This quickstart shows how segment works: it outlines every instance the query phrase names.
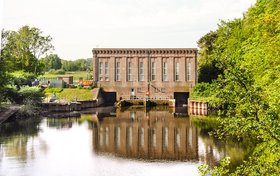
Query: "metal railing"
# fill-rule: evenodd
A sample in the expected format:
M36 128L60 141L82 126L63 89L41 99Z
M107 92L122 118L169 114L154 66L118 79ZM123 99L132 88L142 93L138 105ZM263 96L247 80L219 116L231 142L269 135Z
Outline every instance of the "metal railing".
M172 98L169 97L144 97L130 96L124 96L123 95L122 100L168 100Z

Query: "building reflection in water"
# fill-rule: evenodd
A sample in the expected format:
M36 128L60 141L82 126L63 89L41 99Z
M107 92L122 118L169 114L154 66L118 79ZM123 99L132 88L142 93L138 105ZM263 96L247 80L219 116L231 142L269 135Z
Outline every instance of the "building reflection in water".
M97 117L93 129L93 141L94 151L98 153L102 153L104 152L114 154L114 155L129 158L135 158L153 160L199 160L198 151L198 140L197 129L189 120L189 118L175 118L174 115L166 111L152 111L146 112L142 110L122 111L117 110L115 118L103 118L100 122Z

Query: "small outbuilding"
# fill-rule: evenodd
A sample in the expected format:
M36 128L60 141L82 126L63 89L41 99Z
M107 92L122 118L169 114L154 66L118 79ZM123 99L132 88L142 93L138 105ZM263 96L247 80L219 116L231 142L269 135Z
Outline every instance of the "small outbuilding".
M67 85L72 84L73 84L73 76L59 76L58 75L57 80L63 80Z

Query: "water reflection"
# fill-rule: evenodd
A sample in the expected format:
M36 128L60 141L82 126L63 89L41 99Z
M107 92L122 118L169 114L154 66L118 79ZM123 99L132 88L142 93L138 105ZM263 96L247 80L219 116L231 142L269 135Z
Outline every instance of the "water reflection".
M129 109L124 111L118 110L113 118L111 114L106 117L106 113L102 113L101 118L97 114L93 116L94 121L93 128L93 143L94 151L99 154L112 154L118 157L146 160L188 161L204 163L214 166L224 157L229 156L232 158L232 166L239 164L244 159L247 152L241 144L236 142L226 143L211 137L202 129L193 124L189 117L186 116L187 113L181 109L176 111L165 108L159 108L147 111L142 109Z
M230 156L237 162L243 159L244 153L243 147L236 143L225 143L208 136L207 132L196 126L183 110L175 110L157 107L156 109L147 110L139 109L116 110L112 108L100 108L88 110L79 118L68 118L64 119L48 118L41 120L33 119L29 121L8 123L0 126L0 175L95 175L119 175L123 176L128 175L192 175L197 174L197 167L202 163L207 163L211 165L216 165L219 160L226 156Z
M33 120L21 120L14 123L6 123L1 125L0 128L0 149L1 155L18 158L20 160L25 161L29 158L34 158L34 148L28 146L30 145L27 145L33 142L33 140L32 139L37 136L38 130L39 132L39 128L38 126L40 122L40 120L36 120L32 119ZM45 149L47 148L42 148Z
M186 117L182 118L178 117L166 110L157 110L145 111L135 109L137 110L129 110L123 111L117 110L115 118L110 117L99 120L96 118L93 129L93 141L94 151L98 153L109 153L120 157L140 159L151 160L177 160L181 161L188 160L199 161L198 138L198 129L191 123L190 119ZM217 156L211 155L212 159ZM207 160L211 160L207 156Z

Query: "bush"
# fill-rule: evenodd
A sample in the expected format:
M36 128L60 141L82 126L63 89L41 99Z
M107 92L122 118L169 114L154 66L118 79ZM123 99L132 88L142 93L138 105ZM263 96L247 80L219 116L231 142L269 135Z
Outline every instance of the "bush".
M47 87L49 88L45 89L45 92L48 93L59 93L63 91L63 88L53 88Z
M33 87L23 86L18 92L15 87L6 88L3 92L3 94L5 98L5 100L9 100L11 103L22 104L29 102L29 104L37 105L41 103L44 96L44 92L39 88L37 87Z
M36 76L32 73L30 73L22 71L17 71L12 73L11 72L12 82L15 84L13 85L17 85L19 89L20 86L28 85L30 86L32 85L32 81L34 81L35 77Z
M52 69L51 68L48 72L48 74L52 74L63 75L65 74L65 70L61 69L56 70Z
M61 69L58 70L57 71L56 69L55 74L63 74L64 75L65 74L65 70Z
M41 103L45 95L43 91L40 88L36 87L31 87L25 86L27 87L22 87L19 92L19 93L22 98L22 103L26 104L30 104L35 106Z
M87 88L88 90L92 90L93 88L93 86L88 86Z

